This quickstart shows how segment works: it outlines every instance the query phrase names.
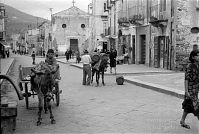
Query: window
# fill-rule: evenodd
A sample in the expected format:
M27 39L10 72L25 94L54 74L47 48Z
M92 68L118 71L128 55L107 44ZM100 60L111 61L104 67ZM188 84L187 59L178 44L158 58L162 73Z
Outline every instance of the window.
M160 12L165 11L166 11L166 0L160 0Z
M62 28L66 28L66 24L62 24Z
M81 28L85 28L85 24L81 24Z
M107 24L108 23L104 22L103 25L104 34L106 34Z

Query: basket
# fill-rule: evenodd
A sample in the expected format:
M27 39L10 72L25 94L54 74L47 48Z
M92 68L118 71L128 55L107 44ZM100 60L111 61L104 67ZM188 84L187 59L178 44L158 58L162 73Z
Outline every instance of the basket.
M117 76L116 79L116 83L119 85L123 85L124 81L124 77L122 76Z
M91 59L92 59L93 62L98 62L100 60L100 56L98 54L94 54Z

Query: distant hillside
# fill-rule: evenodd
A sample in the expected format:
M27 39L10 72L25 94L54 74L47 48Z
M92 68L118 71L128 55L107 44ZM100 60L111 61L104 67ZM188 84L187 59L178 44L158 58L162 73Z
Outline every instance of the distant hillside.
M28 29L28 26L32 26L30 27L35 28L44 21L45 21L47 20L39 17L38 17L30 15L26 13L20 11L10 6L4 4L5 9L7 18L6 19L6 31L8 36L9 36L14 33L19 33L23 32L23 31Z

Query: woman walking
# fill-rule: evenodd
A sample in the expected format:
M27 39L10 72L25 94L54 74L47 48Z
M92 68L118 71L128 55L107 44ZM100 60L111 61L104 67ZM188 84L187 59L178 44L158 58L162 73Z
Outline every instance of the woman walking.
M67 49L66 53L65 51L66 60L68 63L69 57L69 50Z
M35 59L36 55L34 50L31 55L33 61L32 64L35 65Z
M199 87L199 51L192 51L190 55L189 59L191 63L187 65L187 68L185 74L185 96L184 100L182 104L182 108L184 109L182 117L180 122L181 126L186 128L189 129L190 129L190 126L185 123L185 120L187 116L189 113L193 113L198 119L199 121L199 101L198 97Z
M112 73L112 68L114 68L115 69L115 73L116 75L116 63L117 51L115 49L111 49L109 56L110 62L110 73Z

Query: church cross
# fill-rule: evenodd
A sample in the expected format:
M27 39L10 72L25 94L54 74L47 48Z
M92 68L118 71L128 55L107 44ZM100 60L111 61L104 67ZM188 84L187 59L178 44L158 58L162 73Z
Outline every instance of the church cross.
M74 5L75 1L73 0L72 2L74 7Z

